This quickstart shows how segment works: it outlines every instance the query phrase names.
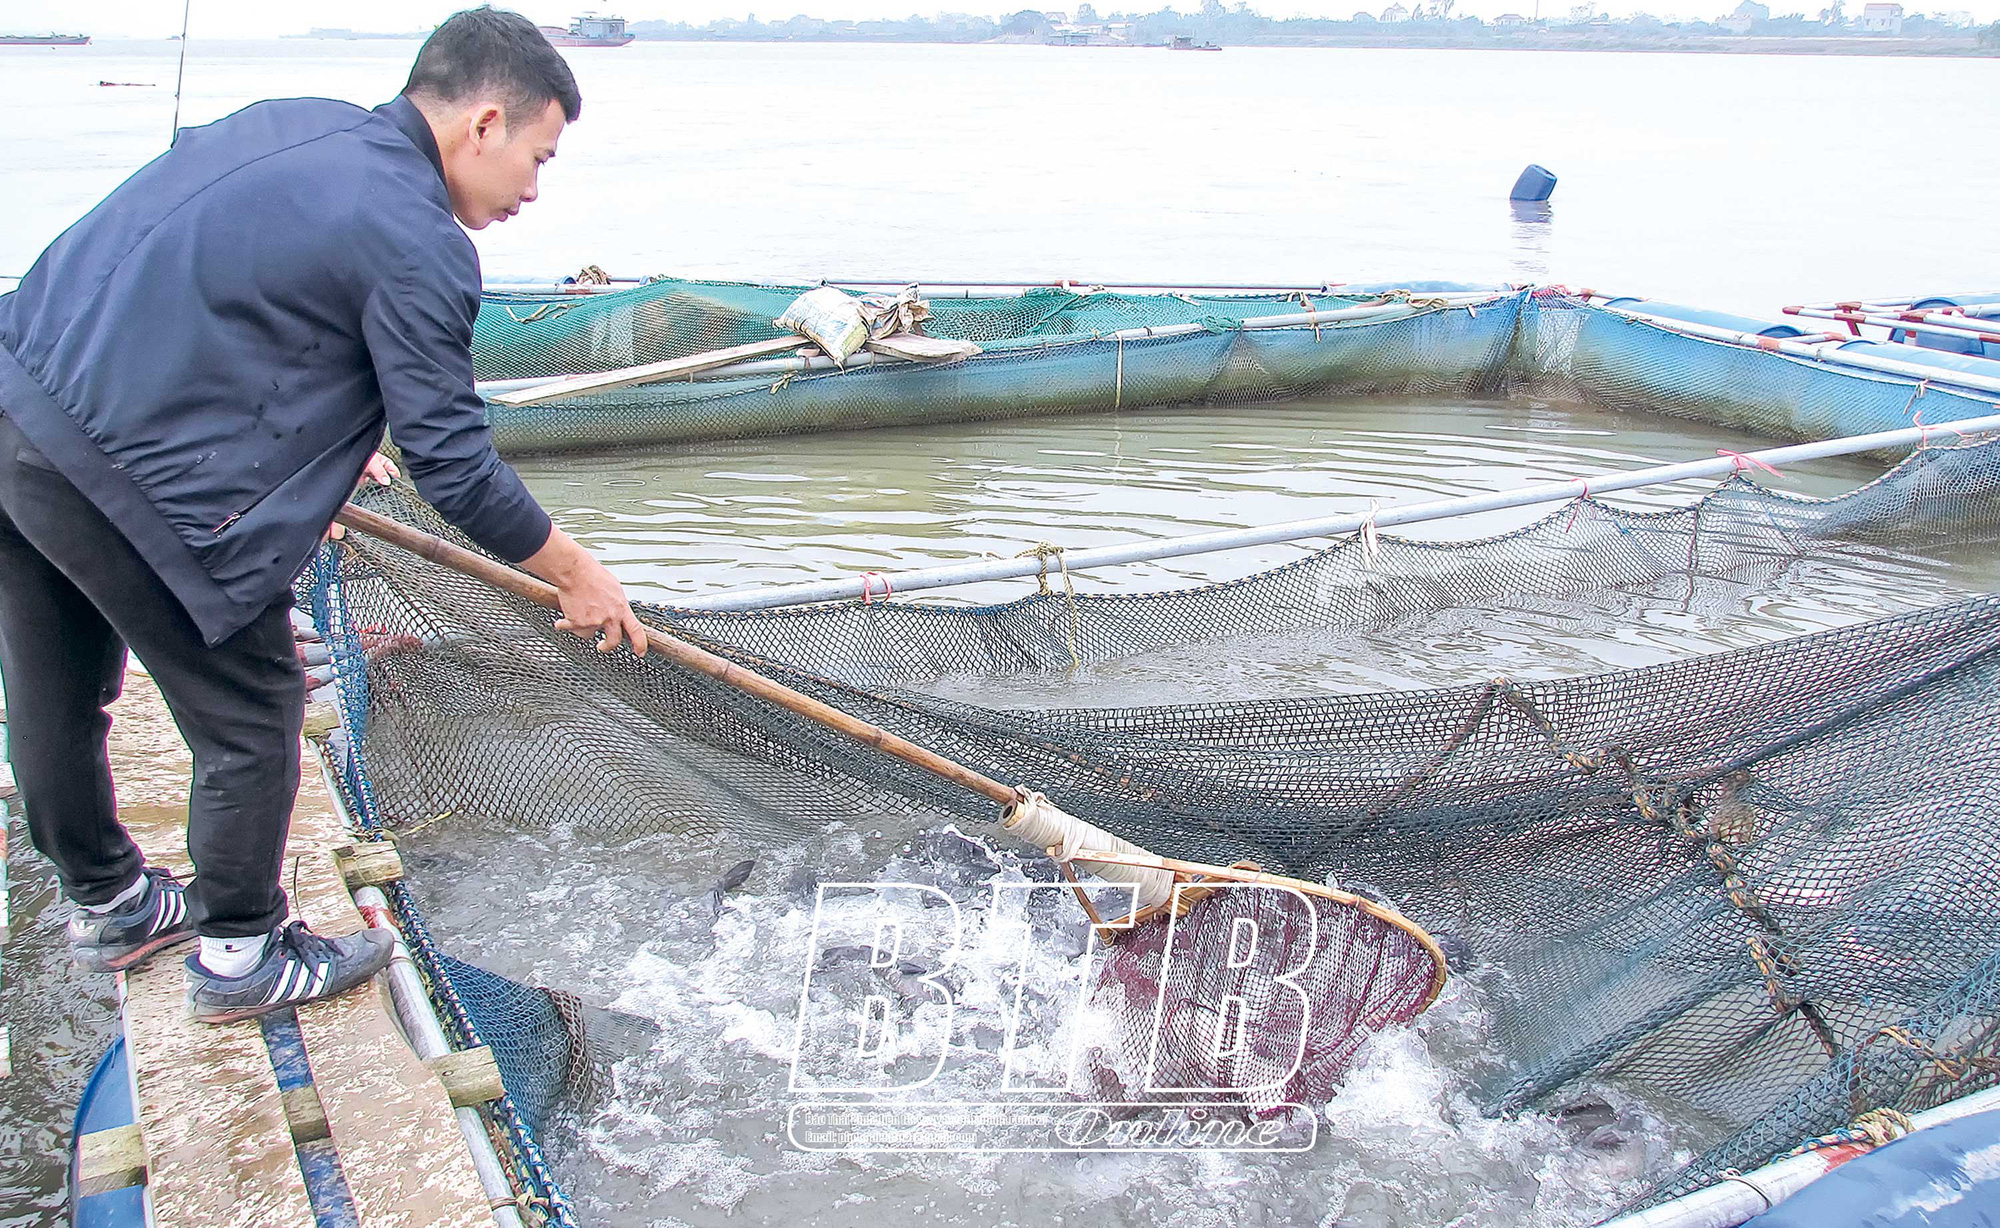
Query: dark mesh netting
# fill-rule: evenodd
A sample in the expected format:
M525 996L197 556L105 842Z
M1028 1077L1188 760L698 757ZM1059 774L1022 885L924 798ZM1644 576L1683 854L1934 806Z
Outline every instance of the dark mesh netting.
M1874 622L1620 673L1395 692L1127 708L1009 710L940 698L904 684L939 672L1042 670L1120 653L1213 650L1233 634L1387 624L1508 593L1568 597L1729 572L1948 526L1957 535L1992 528L1996 451L1991 446L1928 450L1856 495L1830 501L1794 500L1733 482L1691 511L1638 515L1586 502L1508 537L1446 546L1387 541L1372 559L1351 543L1248 581L1157 597L1042 598L986 609L847 605L739 618L650 609L647 619L998 780L1039 788L1061 807L1153 852L1223 866L1243 859L1302 879L1365 882L1427 931L1452 936L1469 969L1494 987L1492 1031L1507 1068L1486 1090L1496 1110L1535 1107L1586 1080L1618 1083L1697 1122L1712 1151L1656 1188L1664 1194L1764 1158L1865 1108L1946 1098L1996 1055L1992 996L2000 859L2000 598L1980 597ZM358 765L391 827L475 822L703 842L723 833L774 842L840 818L991 819L986 802L706 678L554 633L549 612L353 534L324 581L338 588L349 625L337 646ZM439 533L437 518L403 492L379 493L373 507ZM1144 990L1145 948L1132 947L1126 972ZM1938 1054L1963 1077L1940 1080Z

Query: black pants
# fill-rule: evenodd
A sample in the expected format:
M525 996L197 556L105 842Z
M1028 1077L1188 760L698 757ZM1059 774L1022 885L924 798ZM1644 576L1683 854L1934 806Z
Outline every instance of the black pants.
M265 933L285 919L288 905L280 884L284 844L299 778L304 681L293 643L287 598L218 647L209 648L180 603L125 538L0 414L0 680L6 691L8 748L34 845L55 864L67 895L81 904L103 904L137 878L141 854L117 819L106 742L110 719L104 709L120 692L128 644L151 674L193 754L187 846L197 873L189 897L191 915L203 936L242 937Z

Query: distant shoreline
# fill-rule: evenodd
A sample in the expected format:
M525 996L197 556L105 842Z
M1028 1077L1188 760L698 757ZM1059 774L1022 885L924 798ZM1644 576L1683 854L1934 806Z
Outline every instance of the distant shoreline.
M1495 30L1483 36L1456 36L1439 32L1395 34L1381 30L1351 34L1274 34L1246 42L1224 42L1221 48L1351 48L1453 52L1665 52L1735 56L1949 56L1953 58L2000 58L2000 49L1981 45L1971 38L1881 38L1877 36L1797 36L1793 34L1643 34L1621 30L1592 30L1575 34L1553 30ZM1006 35L978 40L947 38L897 38L859 34L809 34L805 36L719 36L694 29L686 34L638 34L638 42L738 42L810 44L941 44L945 46L1049 46L1039 38ZM1103 52L1107 50L1166 50L1163 45L1132 42L1091 42L1057 49L1069 52Z
M1377 30L1366 33L1268 36L1251 41L1223 43L1223 48L1306 48L1705 54L1750 54L1885 57L2000 58L2000 48L1980 46L1974 40L1937 38L1681 35L1650 36L1600 31L1569 36L1555 31L1503 31L1482 38L1433 34L1392 34ZM1041 39L1005 36L979 40L832 34L801 36L719 36L699 30L684 34L637 33L637 42L663 43L835 45L1045 46ZM274 36L283 41L419 41L427 35L365 34L320 35L297 33ZM1159 44L1094 43L1056 48L1077 53L1112 50L1165 51ZM109 36L97 41L163 41Z

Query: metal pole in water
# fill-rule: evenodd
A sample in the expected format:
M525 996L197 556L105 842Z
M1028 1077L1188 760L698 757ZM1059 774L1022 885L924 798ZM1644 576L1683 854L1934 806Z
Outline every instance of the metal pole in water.
M2000 433L2000 414L1788 446L1499 491L1244 529L1225 530L1065 552L1061 562L1070 571L1353 533L1370 524L1382 528L1553 502L1692 479L1726 476L1756 462L1771 466L1922 444L1937 434L1969 436ZM741 611L860 598L883 583L883 574L740 589L685 597L672 603L676 608L718 612ZM889 591L900 593L1036 575L1046 569L1048 561L1037 556L986 560L886 575Z
M191 0L184 0L183 28L181 34L172 123L170 129L169 143L170 147L176 142L179 126L178 122L184 78L187 41Z

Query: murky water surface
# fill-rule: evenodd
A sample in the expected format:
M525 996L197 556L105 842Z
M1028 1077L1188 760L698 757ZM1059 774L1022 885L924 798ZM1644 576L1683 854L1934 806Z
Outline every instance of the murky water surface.
M1682 109L1578 102L1683 95L1692 73L1717 115L1796 115L1800 98L1978 92L1988 67L1971 61L1236 49L1200 58L1040 49L642 45L575 57L589 106L527 214L479 236L489 270L546 276L596 261L621 272L768 278L879 277L1313 282L1417 276L1565 281L1763 313L1788 300L1965 287L2000 272L1974 234L1996 183L1987 114L1914 127L1888 108L1843 111L1844 144L1770 141L1755 125L1692 122ZM658 1020L664 1041L621 1066L617 1097L562 1146L564 1174L594 1223L1017 1223L1479 1225L1587 1222L1685 1144L1685 1125L1615 1105L1612 1144L1537 1118L1497 1123L1476 1112L1475 1084L1490 1066L1476 977L1460 980L1418 1026L1381 1037L1322 1117L1318 1148L1295 1157L814 1157L783 1143L787 1031L796 1008L809 906L786 885L801 871L866 879L891 871L914 832L885 824L828 831L797 849L600 846L574 838L451 831L415 841L410 860L441 937L463 957ZM1537 406L1377 402L1086 416L535 460L522 467L535 491L641 595L664 601L700 592L1313 516L1746 448L1755 441L1689 424ZM1530 677L1611 669L1799 633L1995 585L1991 542L1838 553L1701 591L1615 594L1583 610L1523 603L1413 624L1390 635L1197 647L989 687L972 678L940 683L985 703L1112 703L1443 684L1503 671ZM166 144L177 44L102 42L88 49L0 48L8 192L0 204L0 274L20 273L51 238ZM1 987L16 1071L0 1088L0 1226L59 1223L62 1141L79 1088L114 1026L109 979L67 975L53 885L14 823L10 942ZM255 99L299 92L378 103L404 80L413 43L228 43L195 7L183 122L206 122ZM1144 591L1239 576L1297 557L1311 542L1075 577L1080 590ZM1564 176L1552 211L1513 216L1503 190L1528 160ZM1785 489L1826 493L1872 476L1868 461L1839 461L1786 472ZM701 893L734 860L759 859L748 884L712 913ZM1801 204L1835 199L1846 223L1836 260ZM872 120L834 134L800 120L832 97ZM1409 530L1433 538L1504 532L1529 513ZM1923 227L1879 183L1898 177L1931 185ZM1029 590L1020 582L937 595L938 600L1000 601ZM982 1058L969 1051L945 1077L960 1092L980 1085ZM1623 496L1636 505L1691 498L1685 487ZM996 983L991 965L970 969L969 989Z

